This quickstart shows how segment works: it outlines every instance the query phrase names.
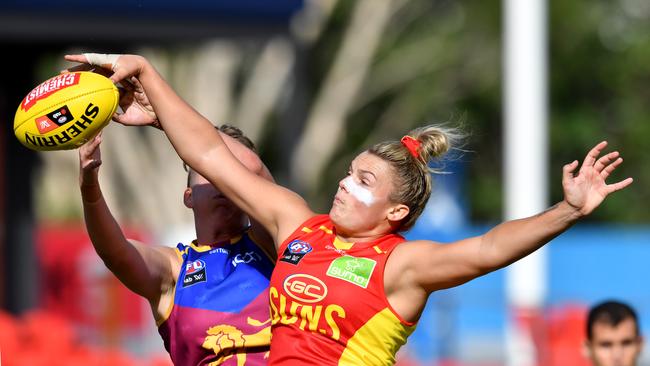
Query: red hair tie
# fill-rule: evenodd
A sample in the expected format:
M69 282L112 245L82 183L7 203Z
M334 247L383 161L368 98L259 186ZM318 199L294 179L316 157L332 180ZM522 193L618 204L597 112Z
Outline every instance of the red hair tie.
M420 145L420 141L408 135L406 135L400 140L403 145L408 149L410 153L414 158L418 158L419 156L418 149Z

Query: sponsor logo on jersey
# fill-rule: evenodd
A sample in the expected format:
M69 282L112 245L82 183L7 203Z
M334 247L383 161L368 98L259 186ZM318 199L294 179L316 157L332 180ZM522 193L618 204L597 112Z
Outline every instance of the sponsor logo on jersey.
M185 274L182 287L187 287L198 283L207 281L206 270L206 264L204 261L199 259L192 262L188 262L185 267Z
M305 274L294 274L286 278L283 284L284 291L291 297L296 300L306 303L314 303L322 300L327 296L328 289L323 281L313 276Z
M295 240L290 243L285 250L282 255L281 261L287 262L295 265L299 263L305 255L313 250L312 246L308 243L304 241L299 240Z
M21 104L21 109L26 112L33 106L35 105L37 101L45 98L53 94L58 91L77 84L79 83L80 74L76 73L68 73L52 78L33 89L25 98Z
M239 264L247 264L253 261L261 261L261 258L262 259L260 255L254 251L250 251L242 255L241 253L236 255L231 262L234 267L235 265L235 267Z
M74 118L66 104L56 110L45 115L40 117L36 118L35 121L37 128L41 134L48 132L61 126L74 119Z
M376 261L371 259L365 258L354 257L346 255L336 259L331 263L326 273L328 276L341 279L354 284L363 288L367 288L370 279L376 265Z
M220 248L216 248L209 251L209 254L219 253L221 254L225 254L227 255L231 252L227 249L223 248L219 247Z
M329 244L325 246L325 249L332 250L336 252L341 255L346 255L346 251L341 249L339 249Z

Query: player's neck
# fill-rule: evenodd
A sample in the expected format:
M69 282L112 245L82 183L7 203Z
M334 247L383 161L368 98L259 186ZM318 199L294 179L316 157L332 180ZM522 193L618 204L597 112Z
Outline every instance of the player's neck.
M225 242L228 242L232 239L242 235L247 229L247 225L240 223L229 224L224 222L217 225L208 226L206 225L196 225L196 240L199 245L221 245Z
M351 242L361 243L372 242L392 233L390 226L388 224L382 225L366 230L348 231L343 229L336 226L334 228L334 232L338 239L344 242L353 243Z

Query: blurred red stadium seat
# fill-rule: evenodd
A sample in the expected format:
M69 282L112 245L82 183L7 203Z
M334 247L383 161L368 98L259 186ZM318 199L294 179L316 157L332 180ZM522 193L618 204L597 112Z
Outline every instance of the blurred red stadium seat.
M173 366L167 354L159 354L146 358L139 358L129 354L125 351L113 348L103 348L84 344L84 339L76 333L72 323L59 315L42 310L35 310L25 314L19 318L0 311L0 335L1 365L6 366L86 366L90 365L101 366Z

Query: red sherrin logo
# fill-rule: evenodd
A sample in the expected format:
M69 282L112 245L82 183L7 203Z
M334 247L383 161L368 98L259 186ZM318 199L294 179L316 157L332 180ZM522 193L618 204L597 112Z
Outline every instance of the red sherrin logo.
M21 109L26 112L33 106L35 105L37 101L45 98L62 89L78 84L80 77L80 73L67 73L69 74L64 74L51 78L34 88L25 98L21 104Z

